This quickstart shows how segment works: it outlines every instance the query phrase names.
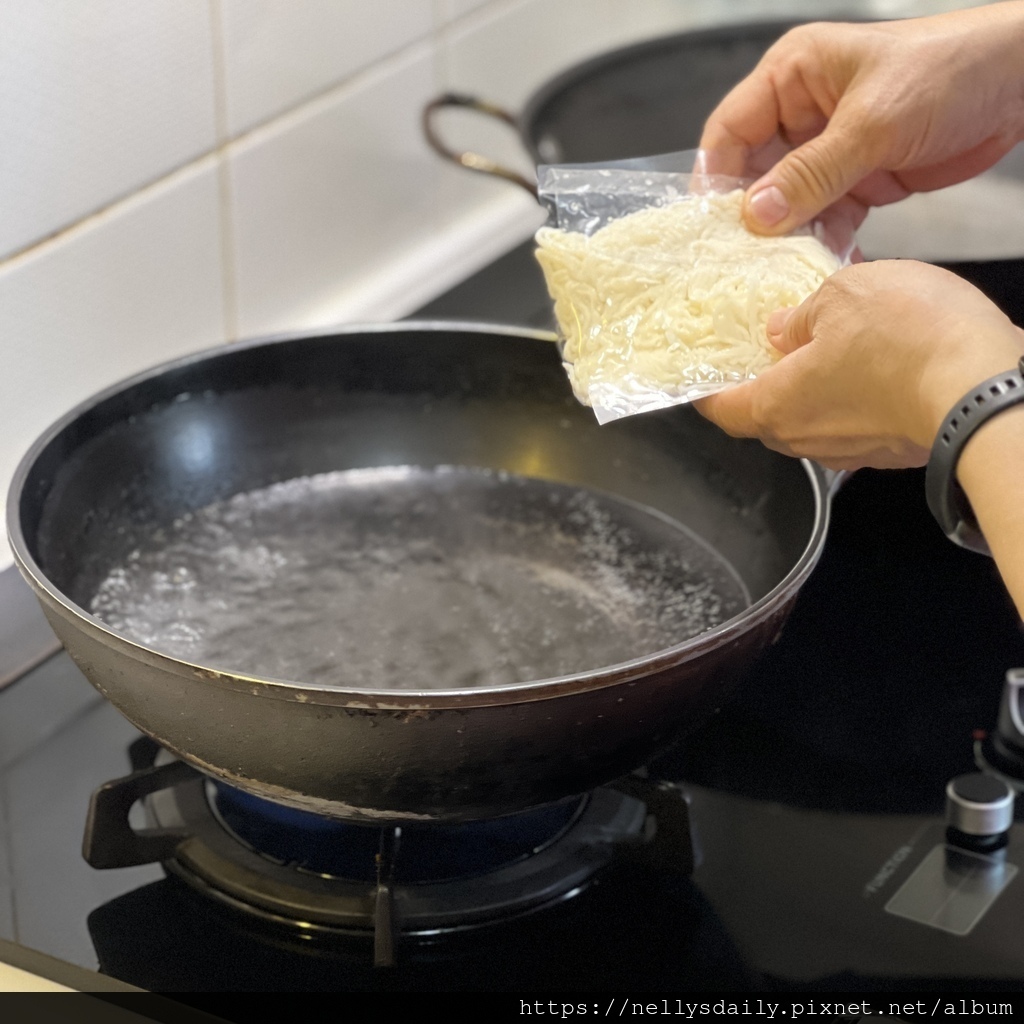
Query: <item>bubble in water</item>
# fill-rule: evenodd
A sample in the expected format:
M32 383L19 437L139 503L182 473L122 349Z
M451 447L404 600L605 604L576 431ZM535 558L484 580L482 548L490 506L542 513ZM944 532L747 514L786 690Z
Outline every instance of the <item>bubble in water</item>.
M750 597L732 566L685 528L658 513L602 493L483 469L387 467L336 472L286 481L181 515L170 525L137 539L124 564L109 568L89 608L114 630L170 655L218 669L305 683L363 689L453 689L501 686L609 667L675 646L748 608Z

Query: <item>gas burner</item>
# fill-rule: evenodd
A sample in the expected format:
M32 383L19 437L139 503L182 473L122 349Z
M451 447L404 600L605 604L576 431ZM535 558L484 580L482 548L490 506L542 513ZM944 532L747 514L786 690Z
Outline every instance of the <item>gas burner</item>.
M668 856L685 875L693 868L686 803L678 787L636 776L561 803L478 822L371 826L324 817L276 804L208 779L145 739L131 747L133 774L104 785L93 796L83 853L92 867L105 868L160 861L168 871L217 904L302 938L327 941L340 936L373 936L376 964L392 964L398 937L431 937L494 926L564 902L584 891L615 856ZM128 821L128 809L142 798L150 827L136 831Z
M533 911L575 895L612 856L613 842L642 839L646 813L642 802L610 790L600 790L570 805L530 812L512 820L465 825L461 836L454 826L442 826L428 862L440 869L441 878L425 879L413 855L431 846L431 826L378 828L329 821L340 845L334 863L352 862L354 878L315 871L296 860L283 861L249 845L216 814L218 791L208 780L200 778L150 796L149 809L157 828L187 829L191 838L179 844L164 866L190 884L222 902L280 924L310 932L364 933L386 931L421 935L475 927ZM518 844L510 841L511 858L457 878L443 868L444 846L452 849L452 867L476 851L490 831L506 830L512 840L519 825L530 838ZM544 830L547 825L548 837L533 846L533 837ZM399 870L409 852L409 871ZM382 920L382 903L388 904L386 920Z
M585 811L584 797L527 812L490 820L455 824L441 823L382 828L330 818L268 801L221 783L207 783L206 793L211 809L223 827L242 844L276 864L323 877L366 883L375 881L380 870L382 839L389 845L385 856L390 865L390 880L396 884L441 883L495 872L524 858L537 855L561 838Z

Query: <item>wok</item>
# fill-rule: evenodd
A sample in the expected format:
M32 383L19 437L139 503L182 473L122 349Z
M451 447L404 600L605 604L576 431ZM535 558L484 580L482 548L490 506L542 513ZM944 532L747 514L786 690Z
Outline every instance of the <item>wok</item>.
M85 675L134 725L200 771L256 795L328 815L367 821L483 818L554 802L632 772L708 716L777 633L825 543L830 479L821 468L724 435L687 407L599 426L573 398L550 335L475 325L403 323L263 340L208 351L158 367L101 393L64 416L33 445L16 472L8 502L9 537L16 560L59 638ZM177 656L106 622L89 608L99 580L113 567L128 563L141 536L153 536L234 495L312 475L357 470L417 478L437 467L461 467L457 473L492 472L535 489L602 496L625 511L632 537L654 522L653 542L680 523L735 569L750 599L725 621L659 649L551 678L476 682L438 678L429 687L391 688L344 658L316 678L273 678L256 668ZM441 500L453 536L469 535L493 510L474 510ZM470 630L452 632L452 616L439 607L451 650L473 646ZM542 515L532 544L573 517ZM283 621L263 631L286 640L292 627ZM435 610L421 595L414 614L428 620ZM365 629L375 618L349 603ZM358 655L364 637L345 638Z

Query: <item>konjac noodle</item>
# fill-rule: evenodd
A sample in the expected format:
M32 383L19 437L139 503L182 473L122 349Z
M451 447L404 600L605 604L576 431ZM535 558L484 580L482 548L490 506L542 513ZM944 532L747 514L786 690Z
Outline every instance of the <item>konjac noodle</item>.
M841 260L812 233L768 237L752 234L741 221L743 192L738 189L725 193L691 194L614 218L591 233L547 227L537 232L537 257L543 269L563 342L563 359L578 400L596 409L602 421L695 398L757 375L779 357L767 339L766 324L771 311L801 303L841 266Z

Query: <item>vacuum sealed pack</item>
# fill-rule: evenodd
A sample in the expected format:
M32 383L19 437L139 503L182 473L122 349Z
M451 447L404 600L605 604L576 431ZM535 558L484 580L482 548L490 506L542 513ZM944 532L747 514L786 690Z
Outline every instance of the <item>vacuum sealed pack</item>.
M757 376L781 356L767 340L766 322L773 310L798 305L849 259L853 239L840 247L827 244L820 224L778 238L753 234L742 223L741 210L748 179L711 175L694 170L697 151L598 165L549 165L538 168L538 194L549 210L549 223L536 233L537 253L554 306L564 363L577 399L594 409L599 423L688 402Z

